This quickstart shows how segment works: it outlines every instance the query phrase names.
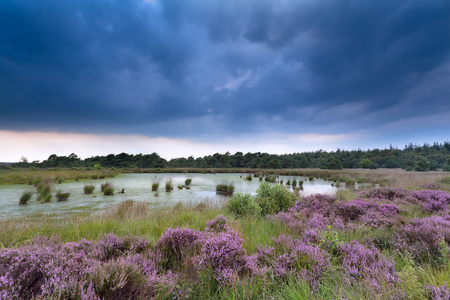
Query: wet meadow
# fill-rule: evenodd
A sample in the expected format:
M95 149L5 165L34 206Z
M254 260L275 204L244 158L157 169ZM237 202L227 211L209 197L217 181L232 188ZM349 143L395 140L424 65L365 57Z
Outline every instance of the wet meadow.
M450 299L447 283L450 278L450 175L444 172L408 172L401 170L341 170L337 171L313 169L281 170L231 170L219 174L219 170L202 170L194 173L182 168L165 173L148 170L66 170L29 171L11 170L0 174L0 194L2 204L8 192L8 205L2 207L0 242L0 299ZM18 204L27 190L32 196L23 204ZM225 196L217 191L230 192L230 184L234 190ZM112 196L104 193L112 187Z

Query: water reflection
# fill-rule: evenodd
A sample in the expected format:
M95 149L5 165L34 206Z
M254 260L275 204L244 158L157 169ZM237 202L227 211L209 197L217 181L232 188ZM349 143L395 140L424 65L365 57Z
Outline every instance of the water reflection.
M128 200L149 202L156 206L167 205L173 205L179 202L197 203L205 200L214 201L223 201L224 197L215 194L215 185L222 183L229 184L233 182L235 186L235 192L255 194L261 182L257 176L250 181L243 180L248 174L122 174L114 178L102 180L93 180L55 184L52 201L42 204L36 201L36 195L25 205L17 205L23 192L30 189L36 192L32 187L25 185L6 185L0 186L0 217L32 216L41 215L52 217L68 213L77 213L89 211L98 211L112 204ZM316 178L312 181L308 181L308 178L299 176L280 176L276 178L277 182L283 181L285 183L289 180L303 181L303 189L299 194L305 196L317 193L334 194L338 188L333 186L330 182ZM108 181L114 186L115 194L111 196L104 196L100 189L100 185ZM69 201L64 202L57 202L54 195L59 190L70 193ZM88 184L94 185L95 189L92 195L85 195L82 188ZM189 189L178 189L177 185L183 185L187 178L193 179ZM165 192L165 182L171 178L174 189L170 192ZM160 185L157 192L151 191L151 184L158 181ZM124 189L124 193L116 193L122 189Z

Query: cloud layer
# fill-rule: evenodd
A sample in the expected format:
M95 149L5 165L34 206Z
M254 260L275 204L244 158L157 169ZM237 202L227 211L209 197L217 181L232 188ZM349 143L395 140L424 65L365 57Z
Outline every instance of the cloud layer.
M204 142L254 134L329 135L348 135L363 131L386 136L399 134L412 138L444 138L450 123L450 38L450 1L335 1L327 0L305 1L291 0L275 1L261 0L239 1L200 0L184 1L169 0L91 1L16 0L0 1L0 129L12 131L51 131L102 134L136 134L154 137L185 138Z

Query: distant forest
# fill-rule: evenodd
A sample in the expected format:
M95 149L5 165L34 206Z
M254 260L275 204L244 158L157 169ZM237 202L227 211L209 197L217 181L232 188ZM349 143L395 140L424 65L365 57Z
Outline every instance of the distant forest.
M41 162L37 161L29 162L23 156L21 162L7 165L11 167L62 168L82 167L105 168L229 168L253 168L276 169L305 168L339 169L346 168L399 168L418 171L441 170L450 171L450 141L438 143L418 145L408 144L402 149L392 147L385 149L361 150L361 149L349 151L337 149L336 151L327 152L322 150L311 152L296 153L279 155L258 152L254 153L247 153L237 152L233 154L227 153L221 154L217 153L202 157L175 158L167 161L156 153L148 154L134 154L121 153L117 155L112 154L81 159L75 154L64 156L50 155L48 159ZM3 168L8 167L3 164Z

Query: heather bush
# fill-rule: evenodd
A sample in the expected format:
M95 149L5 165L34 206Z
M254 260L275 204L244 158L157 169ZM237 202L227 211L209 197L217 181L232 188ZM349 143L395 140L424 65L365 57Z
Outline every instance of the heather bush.
M84 194L92 194L95 188L95 186L93 185L85 185L84 188Z
M222 283L229 283L234 281L235 277L247 274L252 274L252 265L248 258L244 249L242 248L243 240L236 231L229 230L215 234L207 234L202 236L199 240L200 249L199 250L199 255L194 258L200 269L207 269L212 271L215 278Z
M444 247L450 244L450 221L448 217L446 218L438 216L431 216L424 218L416 218L412 219L405 225L397 229L394 245L397 249L410 253L417 262L428 261L439 262L441 259L441 252Z
M139 267L139 266L123 258L102 263L95 263L92 267L92 277L91 277L93 288L97 294L102 296L103 299L140 299L148 297L151 295L151 291L146 289L145 286L146 280Z
M263 216L271 214L275 214L279 212L284 212L294 205L295 201L295 195L288 190L284 186L278 185L271 185L267 183L261 183L259 187L256 192L256 201L261 208L261 213Z
M345 278L351 283L363 281L367 287L376 290L379 290L383 284L393 285L399 281L399 277L395 270L394 263L388 260L375 248L366 248L357 241L353 241L339 245L340 259Z
M426 286L426 290L428 298L434 300L446 300L450 299L450 291L447 284L446 280L443 286Z
M227 227L228 221L223 215L220 215L207 222L205 227L205 231L210 232L217 232L215 233L223 232L228 230L228 225Z
M331 265L327 252L314 245L308 244L300 240L295 240L288 236L281 236L273 240L275 245L273 252L275 255L274 269L276 276L285 277L292 274L300 276L304 280L309 283L312 290L317 290L323 275ZM266 256L271 253L266 249Z
M365 198L380 199L389 199L387 200L401 199L407 197L408 193L409 192L404 189L394 188L387 188L382 187L378 188L374 188L367 191L363 191L359 193L360 196Z
M33 193L31 191L27 191L23 193L19 201L20 206L21 205L23 205L27 204L27 203L31 198Z
M192 229L186 228L170 228L166 230L166 231L156 243L156 249L160 251L165 260L164 265L165 269L170 269L179 266L188 253L192 253L196 245L197 240L202 236L201 232Z
M447 209L447 205L450 204L450 193L442 191L436 190L424 190L422 191L411 191L411 196L421 202L424 210L430 212L435 212Z
M237 193L228 199L226 208L228 213L235 215L237 217L241 217L247 215L251 215L255 216L260 215L261 209L255 199L251 194L245 194Z
M365 201L361 199L358 199L341 204L338 209L338 214L346 221L359 221L364 224L370 226L374 227L385 226L391 226L395 221L395 219L399 213L400 209L396 205L392 204L381 203L370 201Z
M337 208L337 198L334 196L323 194L315 194L305 197L301 198L297 201L293 207L289 209L289 212L300 212L303 214L310 215L314 213L318 213L327 216L333 215Z

